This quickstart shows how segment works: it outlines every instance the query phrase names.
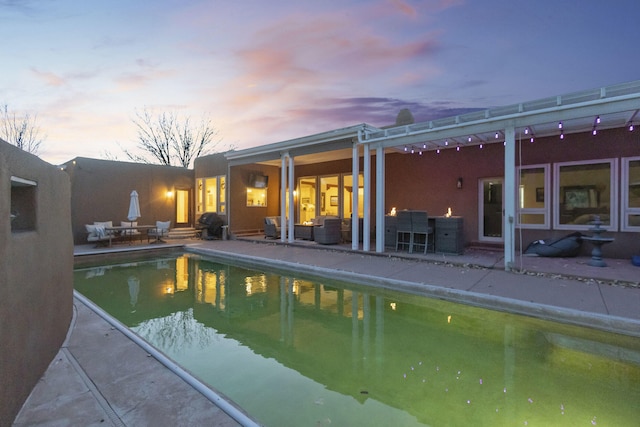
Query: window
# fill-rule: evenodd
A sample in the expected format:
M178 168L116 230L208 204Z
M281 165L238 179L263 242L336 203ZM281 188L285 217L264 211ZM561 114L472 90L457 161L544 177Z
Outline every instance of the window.
M308 222L316 217L316 177L304 177L299 179L298 183L299 193L299 222L302 223Z
M554 193L554 226L559 229L576 229L583 230L590 227L598 215L605 228L611 231L617 230L617 182L614 178L617 174L617 159L610 159L596 162L571 162L555 164L554 173L555 178Z
M36 196L37 182L17 177L11 176L11 209L10 213L11 229L12 232L30 231L36 229Z
M247 187L247 207L267 207L267 189L263 188Z
M350 218L353 213L353 201L352 197L353 193L353 178L352 174L345 174L343 177L343 200L344 204L343 215L344 218ZM358 180L359 184L358 193L358 205L356 213L358 217L364 217L364 190L363 175L359 174Z
M640 157L622 158L622 165L622 209L621 222L623 231L640 231Z
M534 165L519 168L518 179L518 225L523 228L534 229L548 229L550 224L549 217L550 196L549 173L550 166L548 165Z
M201 214L205 212L214 212L222 214L226 213L226 193L225 189L226 185L226 178L223 174L219 176L197 179L196 213Z

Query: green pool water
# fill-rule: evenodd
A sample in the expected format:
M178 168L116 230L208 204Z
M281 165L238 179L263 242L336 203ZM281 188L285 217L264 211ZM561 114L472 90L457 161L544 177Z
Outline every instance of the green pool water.
M242 268L192 254L179 255L119 264L75 269L75 288L204 382L230 398L265 426L591 426L637 426L640 418L640 339L411 295L332 280Z

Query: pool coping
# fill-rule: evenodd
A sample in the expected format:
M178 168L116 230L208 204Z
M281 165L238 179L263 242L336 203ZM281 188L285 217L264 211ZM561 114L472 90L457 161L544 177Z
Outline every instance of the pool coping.
M249 267L259 266L280 271L301 271L310 275L353 282L363 286L371 286L428 297L446 300L451 302L520 315L578 326L598 329L603 331L636 337L640 337L640 320L607 314L601 314L575 309L533 302L496 295L490 295L474 291L454 289L439 285L383 277L343 270L287 261L280 259L276 260L250 255L208 248L196 247L187 245L184 249L186 252L223 259L233 264ZM515 279L519 277L519 273L508 273ZM537 280L550 280L545 277L541 277Z

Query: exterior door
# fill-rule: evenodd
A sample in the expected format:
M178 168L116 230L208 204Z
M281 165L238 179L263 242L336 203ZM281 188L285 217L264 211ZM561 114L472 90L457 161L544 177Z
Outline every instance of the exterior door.
M503 178L485 178L479 180L479 241L504 242L503 223L504 208L503 203Z
M190 190L179 190L179 188L176 192L176 219L175 221L176 227L186 227L190 226Z

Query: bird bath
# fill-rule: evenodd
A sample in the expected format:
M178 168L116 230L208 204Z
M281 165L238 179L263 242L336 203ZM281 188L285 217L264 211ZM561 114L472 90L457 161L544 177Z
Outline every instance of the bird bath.
M606 230L600 227L602 223L599 216L595 216L595 220L593 221L594 227L588 229L593 232L593 236L583 236L582 239L590 242L594 247L592 251L592 257L588 264L588 265L596 267L606 267L607 265L602 258L602 246L606 244L614 241L614 238L601 236L601 233L605 232Z

